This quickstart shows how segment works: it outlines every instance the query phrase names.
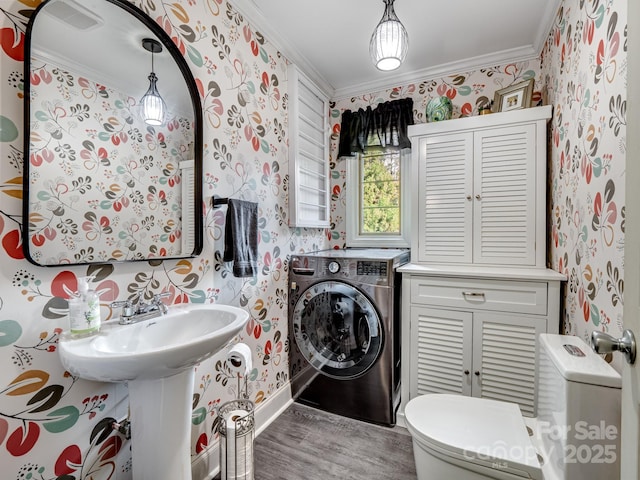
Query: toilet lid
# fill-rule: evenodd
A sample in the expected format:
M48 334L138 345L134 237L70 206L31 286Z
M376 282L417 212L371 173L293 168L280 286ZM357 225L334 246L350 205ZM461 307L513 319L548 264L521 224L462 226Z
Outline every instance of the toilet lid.
M405 418L409 430L419 441L444 454L455 458L459 461L468 462L526 478L542 479L542 471L519 408L517 404L473 397L445 394L429 394L417 397L408 402L405 408Z

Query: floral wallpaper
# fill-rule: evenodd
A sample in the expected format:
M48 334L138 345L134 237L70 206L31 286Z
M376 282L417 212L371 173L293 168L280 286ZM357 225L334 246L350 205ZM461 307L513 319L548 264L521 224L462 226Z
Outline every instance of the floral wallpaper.
M566 0L560 9L541 57L546 96L554 108L550 129L549 247L552 268L565 274L568 279L564 299L563 325L565 332L587 340L592 330L606 331L619 338L623 329L624 264L623 260L625 217L626 68L627 2L605 0Z
M164 125L157 127L147 126L140 115L138 100L86 77L31 57L31 93L30 178L29 253L34 262L43 265L52 265L181 256L182 252L182 180L181 162L192 161L193 125L188 119L172 115Z
M193 0L168 3L151 0L137 0L133 2L164 28L183 54L196 79L203 106L204 128L203 170L204 242L203 254L193 259L41 268L25 260L20 241L23 156L24 38L26 22L40 0L1 0L0 7L0 223L0 365L0 462L3 480L64 479L126 480L131 478L130 445L124 436L111 430L111 422L127 417L127 390L125 385L91 382L72 377L61 367L56 346L62 329L66 328L67 301L80 276L94 275L92 286L99 294L103 321L114 316L108 304L116 300L135 299L140 295L148 301L154 293L168 292L167 304L215 302L239 306L250 312L250 320L238 340L247 343L254 353L248 384L249 396L258 406L287 384L287 255L328 248L327 233L320 229L289 229L287 219L288 126L286 60L228 3L221 0ZM210 209L209 200L213 194L255 201L259 203L259 271L257 277L240 279L232 276L231 265L222 261L226 208ZM197 366L194 388L192 422L192 454L194 458L207 451L218 439L213 427L219 405L237 397L237 384L222 352ZM90 160L101 162L103 144L95 138ZM175 156L156 154L153 161L169 162ZM147 144L147 130L139 132Z
M259 275L252 279L236 279L222 259L225 208L205 211L205 241L203 254L191 260L120 264L112 266L38 268L25 261L20 243L22 154L23 51L25 22L40 0L1 0L0 5L0 231L0 363L0 461L4 479L130 479L130 450L125 438L109 429L110 422L127 416L127 391L124 385L87 382L70 376L60 365L55 346L65 322L68 291L76 289L78 276L95 273L93 286L100 294L103 318L111 316L110 301L167 291L170 303L219 302L246 307L252 318L240 338L252 348L255 362L249 378L249 395L259 406L287 383L287 257L290 253L344 246L344 162L335 158L341 111L406 96L413 97L416 122L423 122L426 103L437 94L451 97L455 116L476 114L478 106L492 99L495 90L528 78L535 78L536 99L555 105L550 138L550 263L570 278L563 300L565 331L583 336L594 328L606 328L616 335L621 327L622 273L624 226L624 83L626 3L570 0L564 1L539 62L533 61L492 67L424 81L388 90L335 101L332 110L332 228L326 231L287 228L287 165L286 60L228 2L217 0L135 1L169 33L185 56L198 83L204 109L204 195L231 196L259 202ZM222 353L199 365L194 386L192 456L200 455L217 440L212 428L217 408L238 393Z

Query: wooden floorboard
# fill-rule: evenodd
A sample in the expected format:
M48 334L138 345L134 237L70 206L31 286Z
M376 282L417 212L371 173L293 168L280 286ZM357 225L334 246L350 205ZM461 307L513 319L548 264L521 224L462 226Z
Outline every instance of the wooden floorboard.
M254 480L329 480L333 479L348 480L416 480L415 467L410 434L401 427L387 428L335 415L302 405L294 403L263 431L255 440L254 448L255 466Z

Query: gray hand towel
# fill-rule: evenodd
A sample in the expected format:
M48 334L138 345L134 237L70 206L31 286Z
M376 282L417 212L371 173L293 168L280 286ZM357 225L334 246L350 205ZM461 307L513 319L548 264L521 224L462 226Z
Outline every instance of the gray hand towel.
M225 232L225 243L223 261L233 261L233 276L238 277L252 277L257 274L258 214L258 203L229 198L228 202Z

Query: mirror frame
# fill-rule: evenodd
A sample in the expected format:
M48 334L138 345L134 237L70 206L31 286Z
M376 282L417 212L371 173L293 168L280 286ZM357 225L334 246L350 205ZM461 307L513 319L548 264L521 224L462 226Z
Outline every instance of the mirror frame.
M170 54L181 72L190 96L194 112L194 176L195 180L193 214L195 235L193 252L179 256L163 257L150 257L142 259L113 260L105 262L87 262L56 264L42 264L37 262L32 258L30 250L29 219L29 199L31 115L31 84L30 80L31 66L31 41L34 24L39 12L51 1L45 0L35 10L30 18L26 29L24 49L25 53L24 66L25 90L24 97L24 160L23 165L22 232L23 251L26 259L32 264L43 267L54 267L74 265L99 265L103 264L135 262L155 262L195 257L201 253L203 248L203 189L202 184L203 164L203 116L201 100L195 79L185 59L167 33L141 9L126 0L103 0L120 8L140 21L154 34Z

